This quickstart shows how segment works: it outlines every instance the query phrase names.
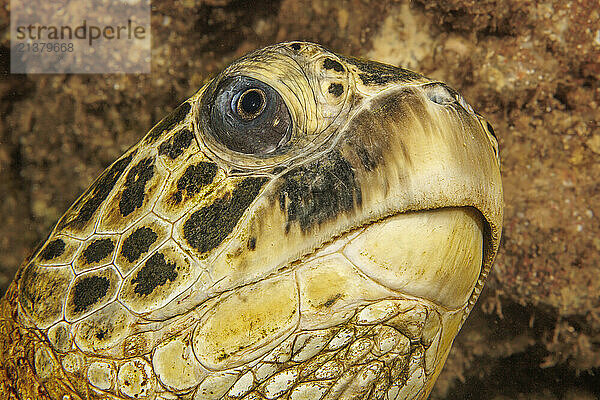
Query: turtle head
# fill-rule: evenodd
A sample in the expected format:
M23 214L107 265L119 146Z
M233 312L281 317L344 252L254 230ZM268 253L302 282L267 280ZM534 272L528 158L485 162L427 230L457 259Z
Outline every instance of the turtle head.
M217 306L205 325L194 332L194 345L203 365L216 369L239 366L267 350L294 331L329 328L347 322L361 306L383 299L418 299L450 312L445 322L445 341L436 365L440 365L460 325L477 299L498 247L502 220L502 196L497 143L489 124L451 87L405 69L336 55L318 45L294 41L262 49L235 62L197 94L194 122L198 140L224 177L219 190L222 198L188 214L175 229L185 246L199 258L205 258L213 293L245 293L231 296L229 306ZM232 334L230 327L239 323L242 314L248 323ZM249 334L251 345L240 345Z
M289 269L327 245L373 224L386 233L377 243L365 242L354 257L362 272L394 289L426 297L452 309L461 307L470 299L478 281L485 277L498 246L502 215L502 196L497 145L491 126L466 103L462 96L445 84L408 70L374 62L339 56L318 45L302 42L292 42L272 46L250 54L233 63L199 92L194 103L196 133L208 155L226 176L236 177L240 185L228 193L229 204L239 204L238 220L214 226L235 226L235 232L218 243L206 244L213 236L196 227L194 222L207 221L205 217L194 219L192 214L179 230L183 241L203 254L213 250L209 269L220 291L261 279L278 271ZM465 276L460 266L448 268L448 254L418 262L417 252L439 254L456 250L436 241L445 239L431 236L437 225L445 226L448 240L465 240L470 243L462 256L471 259ZM479 232L470 238L452 238L451 230L468 231L461 228L464 222ZM393 256L385 257L365 252L396 247L406 245ZM395 270L383 265L397 264L405 266ZM479 246L479 255L470 252Z
M21 270L10 293L17 293L20 324L40 330L45 344L37 343L35 366L53 378L51 352L81 360L74 375L87 377L83 389L135 397L160 392L195 393L194 398L221 398L228 390L235 399L255 389L264 397L319 398L327 391L330 398L378 398L426 397L455 336L481 290L499 244L503 210L497 143L490 125L449 86L405 69L336 55L315 43L293 42L266 47L237 60L153 128L148 135L110 166L61 218L45 244ZM129 375L142 377L137 386L127 385Z

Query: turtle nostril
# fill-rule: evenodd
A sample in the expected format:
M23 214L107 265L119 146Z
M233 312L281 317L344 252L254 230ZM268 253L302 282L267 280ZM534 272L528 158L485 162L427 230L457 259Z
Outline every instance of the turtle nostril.
M497 139L497 137L494 130L492 126L489 122L486 121L486 124L488 132L495 138Z
M456 100L448 90L448 89L441 85L428 85L424 87L427 97L433 102L442 105L446 105L454 103Z

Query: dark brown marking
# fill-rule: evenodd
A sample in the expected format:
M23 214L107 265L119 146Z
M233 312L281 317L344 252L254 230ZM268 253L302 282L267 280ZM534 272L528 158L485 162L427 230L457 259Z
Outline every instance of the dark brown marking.
M158 236L150 227L140 227L130 234L123 242L120 253L124 257L131 263L139 259L142 254L147 252L152 244L157 240Z
M122 158L114 163L102 173L102 175L97 179L83 196L73 205L72 210L79 209L74 218L68 218L68 214L58 223L58 230L62 230L65 226L77 227L81 227L90 220L102 203L108 196L114 187L119 178L130 163L135 153L135 151L126 157Z
M256 246L256 237L251 237L250 239L249 237L247 244L247 248L250 250L255 250Z
M153 158L149 157L142 160L137 164L131 168L126 177L125 188L119 202L119 208L122 216L126 216L133 212L136 209L142 206L145 195L146 184L151 179L154 174L154 162Z
M406 104L411 104L415 107L422 103L411 102L415 95L413 89L408 89L383 95L373 100L370 108L361 111L351 122L347 130L346 143L344 147L344 155L355 168L362 168L367 171L372 171L385 161L385 156L393 146L398 152L394 157L404 157L404 161L409 164L412 162L411 155L408 151L405 144L401 139L401 134L394 141L396 145L392 145L391 136L385 132L392 132L402 125L402 121L406 116Z
M165 256L161 253L156 253L148 259L143 266L137 273L131 283L135 285L134 292L141 295L149 295L158 287L164 285L167 281L174 281L178 275L175 262L170 262L166 261Z
M110 283L108 278L100 276L92 276L83 278L76 283L74 287L73 299L74 311L76 313L84 312L89 309L89 307L97 303L106 296Z
M109 333L109 329L103 329L99 328L99 329L95 334L96 338L99 340L104 340L108 333Z
M301 45L297 43L294 43L290 45L290 46L293 50L298 51L301 49Z
M327 307L331 307L336 301L342 297L342 295L343 294L339 293L329 298L324 304L323 302L323 306Z
M409 81L423 78L423 75L417 73L406 69L372 61L364 60L348 57L342 57L345 61L356 66L363 73L359 73L359 77L364 85L374 85L372 84L382 85L393 82Z
M177 204L181 203L183 201L183 197L182 192L178 191L172 194L172 198L174 203Z
M338 151L332 151L318 160L290 171L283 175L282 185L280 189L279 200L281 211L287 211L286 233L290 228L292 223L298 222L303 231L308 231L314 226L337 216L341 213L350 211L357 205L362 204L362 193L351 165Z
M44 260L50 260L60 256L64 253L65 247L65 242L61 239L55 239L47 244L39 256Z
M343 66L339 62L335 60L330 58L326 58L323 63L323 67L328 70L332 69L337 72L343 72L344 70Z
M112 240L108 238L94 240L94 241L89 244L87 248L83 251L83 255L88 263L95 263L100 261L104 259L109 256L112 252L114 250L115 246Z
M211 183L216 175L217 171L217 167L215 164L207 162L201 162L197 164L188 166L183 175L178 179L177 184L178 192L175 193L175 203L178 203L182 201L182 192L186 192L190 197L200 192L203 187Z
M333 83L329 85L328 92L332 94L337 97L338 97L343 94L344 91L343 86L342 84L337 83Z
M164 142L159 146L158 151L158 155L165 155L172 159L175 159L181 155L190 145L194 137L191 131L187 129L182 129L174 134L170 139Z
M368 151L365 147L359 146L354 149L361 162L366 171L371 171L376 168L379 163L383 158L381 153L377 153Z
M284 171L285 169L286 168L282 166L278 166L274 168L273 167L272 173L276 175Z
M189 102L184 102L179 106L169 115L162 120L156 125L151 130L148 135L148 139L151 144L153 142L163 134L163 132L168 131L184 120L188 113L190 112L191 106Z
M213 204L203 207L194 213L185 221L183 230L185 238L190 246L202 253L207 252L215 248L231 233L241 217L255 199L263 185L267 182L267 178L246 178L238 184L231 194L230 198L221 198L216 200Z

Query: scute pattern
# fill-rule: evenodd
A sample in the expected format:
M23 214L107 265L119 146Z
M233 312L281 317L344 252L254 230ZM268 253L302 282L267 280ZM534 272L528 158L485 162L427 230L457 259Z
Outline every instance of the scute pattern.
M153 206L160 195L161 190L169 176L169 172L163 168L158 168L154 157L145 157L138 162L134 164L128 172L125 180L108 202L119 206L108 207L101 219L96 231L110 233L115 232L122 233L140 218L146 215Z
M93 235L84 242L74 260L72 266L76 273L79 273L87 271L100 267L108 265L113 261L114 255L115 244L119 237L115 235Z
M155 377L145 361L133 361L120 367L95 357L122 357L127 354L128 345L118 346L135 328L137 317L116 299L124 285L130 284L136 276L147 286L138 290L146 299L132 306L134 311L147 312L145 301L152 301L159 306L178 294L179 285L189 286L198 275L190 271L191 261L175 243L164 245L171 235L172 225L151 212L170 173L156 158L157 153L172 160L197 147L189 129L177 127L186 118L183 112L191 107L179 107L179 113L162 124L161 134L167 137L161 146L148 147L142 152L135 148L109 167L71 208L60 221L46 243L23 271L19 293L19 301L28 318L38 327L47 330L46 335L50 348L41 347L36 353L35 363L43 380L52 378L60 371L79 383L82 376L88 376L90 386L101 391L112 390L116 396L139 397L154 387L148 385ZM155 266L148 276L134 275L134 270L142 270L146 265ZM156 275L161 266L175 266L171 274ZM153 263L154 259L162 261L165 255L176 262ZM60 354L57 365L50 354ZM86 385L78 388L83 392L90 389ZM158 290L166 284L169 290Z
M49 261L56 258L60 256L64 253L65 249L65 243L62 239L58 238L51 241L47 243L47 244L44 248L40 253L40 258L45 261Z
M34 263L30 263L25 269L20 282L19 293L19 300L21 305L37 326L43 329L47 328L62 319L63 315L64 299L64 293L66 293L70 284L74 277L74 274L69 266L57 267L45 267L39 266ZM49 293L57 293L53 296L48 296Z
M96 263L101 261L109 257L114 249L115 245L113 241L109 238L95 240L88 245L83 251L83 256L86 262L90 264Z
M162 163L157 164L150 148L141 153L135 149L111 166L73 207L57 226L55 239L50 239L24 273L23 287L20 297L24 308L39 326L49 326L63 318L67 320L56 325L60 330L53 329L53 335L72 330L77 348L89 353L108 350L111 355L120 353L111 348L121 336L133 326L135 318L126 308L115 302L124 276L131 283L138 276L137 294L147 298L132 306L135 311L144 312L148 297L153 294L156 304L162 304L158 298L161 292L164 300L177 295L177 285L189 285L197 274L190 274L191 261L182 256L184 252L173 244L163 254L157 251L170 237L173 225L151 214L151 210L169 176ZM193 144L184 129L175 128L163 144L163 154L179 156ZM107 207L98 227L91 216L103 208L100 200L115 203L117 207ZM51 288L43 285L45 278L56 296L45 300L42 291ZM165 254L176 255L179 264L163 261ZM44 270L41 265L56 270L53 274L44 273L41 282L38 275ZM66 350L63 340L56 342L56 351ZM168 296L157 289L166 284L170 287ZM80 238L89 237L83 242L70 236L60 235L63 231ZM171 272L164 270L164 275L153 275L171 265L175 266ZM192 192L196 189L191 181L184 189ZM174 119L167 124L172 127L179 123ZM136 268L143 273L133 276L132 271ZM135 219L139 220L133 226L127 222ZM173 144L167 153L167 142ZM213 164L210 174L216 174ZM147 265L153 267L148 270L142 269ZM89 236L94 230L99 233ZM33 288L40 289L32 293Z
M194 137L193 133L188 129L185 128L178 131L169 139L160 144L158 148L158 154L163 155L168 157L172 160L174 160L184 153L184 152L191 144Z
M70 322L75 321L89 314L111 302L115 298L121 282L121 277L113 266L94 270L76 277L68 294L65 312L65 319Z
M287 338L276 347L247 366L212 372L202 367L196 359L189 337L182 335L163 342L154 352L149 347L146 354L153 352L153 363L148 363L143 354L130 358L109 361L97 357L106 353L112 336L126 334L121 328L128 325L121 307L113 306L103 311L101 317L90 318L74 326L76 349L71 349L71 327L62 323L49 331L48 336L55 349L41 347L36 354L36 367L41 368L43 381L60 370L68 376L87 376L91 390L100 395L111 395L122 399L153 397L162 385L174 390L194 393L193 400L272 399L298 399L311 400L349 398L396 400L417 397L428 374L432 373L437 362L435 350L441 336L441 318L435 307L413 300L406 299L375 302L361 308L344 324L332 328L297 332ZM110 315L122 324L111 326L105 315ZM50 355L53 350L60 350L55 354L58 365ZM162 364L160 360L171 360L172 364ZM410 313L416 308L425 311L420 313ZM407 326L419 327L416 331Z
M151 294L156 288L163 285L168 281L174 281L178 275L176 263L166 260L163 253L158 252L152 255L135 274L131 282L134 286L134 292L137 294L142 296Z
M72 262L75 255L82 243L82 241L65 235L57 235L45 245L33 260L37 263L46 266L53 266L66 265Z
M216 175L217 171L217 167L215 164L206 162L201 162L199 163L188 166L182 176L177 181L177 192L174 193L173 198L175 203L178 204L182 202L184 197L191 197L199 193L202 189L204 187L212 182Z
M130 214L136 209L141 207L146 193L146 185L150 179L154 176L155 171L154 166L154 160L151 158L145 158L131 168L128 173L124 185L124 189L118 204L121 215L125 217Z
M209 194L211 190L225 178L224 172L219 170L215 163L209 160L202 153L191 156L186 162L173 172L165 187L164 192L154 208L155 212L162 217L171 221L175 221L197 204L204 201L208 202L213 199L206 199L205 196Z
M151 245L155 243L158 238L158 234L149 227L147 226L143 226L134 230L129 236L124 239L122 246L120 255L121 255L130 263L132 263L140 258L140 256L148 251Z
M183 235L188 245L199 252L201 257L221 244L224 240L233 230L244 213L255 199L263 185L267 182L267 178L245 178L238 183L227 197L216 199L212 204L201 207L199 210L193 212L185 221L183 225Z
M200 265L194 264L192 260L175 241L169 240L134 270L129 275L125 280L119 296L120 301L129 309L136 313L142 314L157 310L171 301L196 281L203 271Z
M71 233L75 236L84 237L89 233L93 232L94 224L90 223L109 195L131 162L135 154L134 150L111 165L92 185L85 194L84 193L61 219L57 225L56 230L60 232Z
M155 251L157 247L170 238L172 228L171 224L150 213L134 225L122 235L122 240L117 250L117 255L115 261L117 268L123 276L129 275L132 270Z
M127 337L133 328L135 318L132 313L118 302L112 302L107 306L91 314L74 325L74 337L75 345L83 352L90 355L100 355L108 357L122 356L123 352L117 345L121 342L123 337Z

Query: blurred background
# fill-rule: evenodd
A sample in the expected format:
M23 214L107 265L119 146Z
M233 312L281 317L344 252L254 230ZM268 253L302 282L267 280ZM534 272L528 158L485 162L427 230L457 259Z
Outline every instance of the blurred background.
M412 69L446 82L461 92L474 108L489 119L499 138L506 206L502 246L482 297L461 331L431 399L600 399L600 3L596 0L413 1L323 0L238 1L214 0L153 1L152 9L152 74L140 75L9 75L9 5L3 0L0 6L0 293L4 292L21 262L46 235L59 217L100 172L160 120L230 61L256 48L284 40L311 40L344 54L368 58Z

